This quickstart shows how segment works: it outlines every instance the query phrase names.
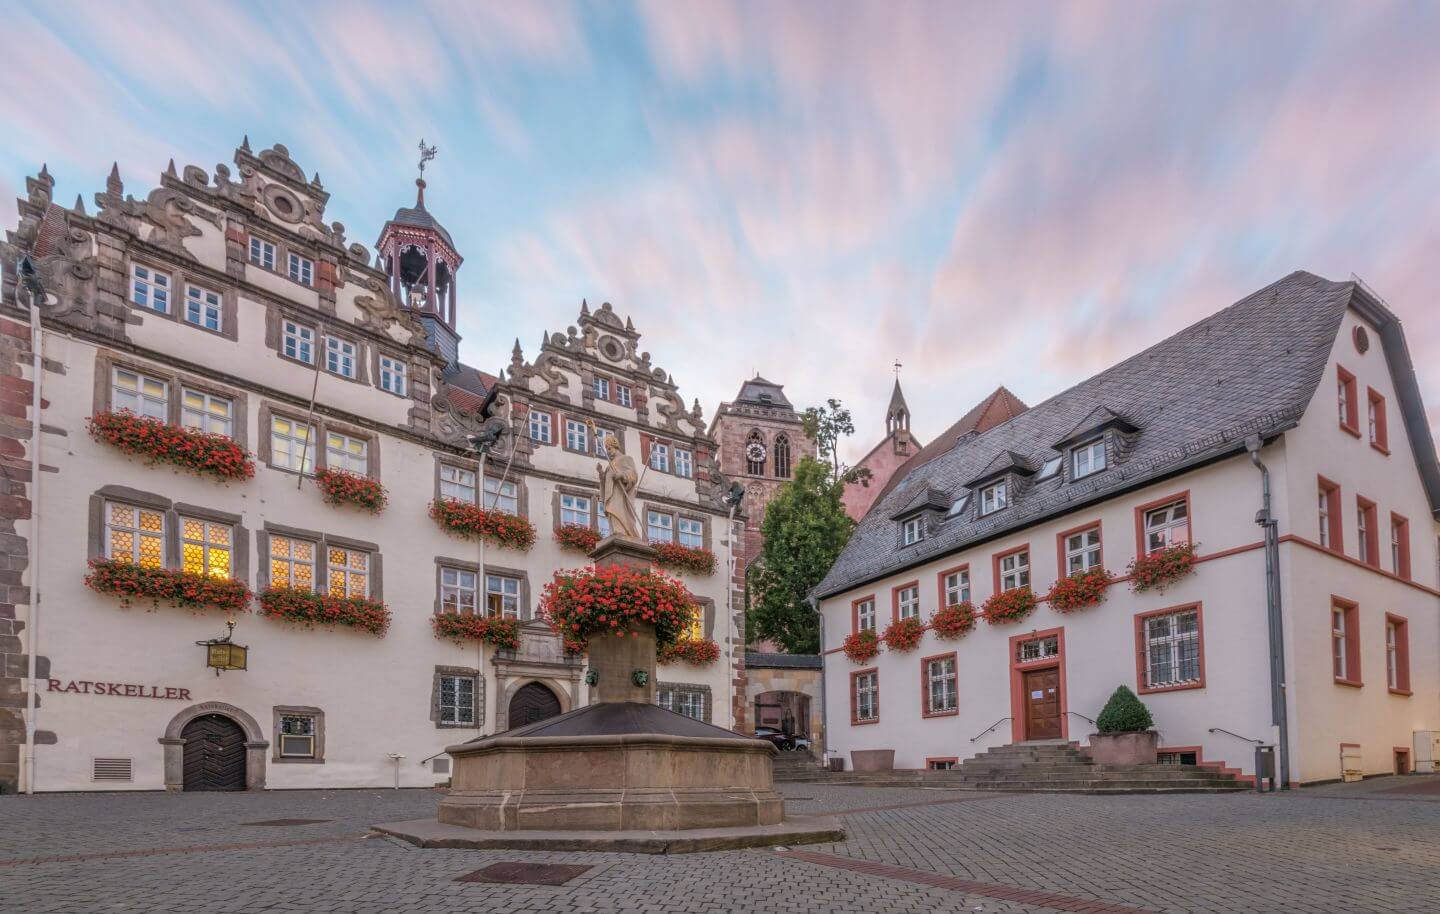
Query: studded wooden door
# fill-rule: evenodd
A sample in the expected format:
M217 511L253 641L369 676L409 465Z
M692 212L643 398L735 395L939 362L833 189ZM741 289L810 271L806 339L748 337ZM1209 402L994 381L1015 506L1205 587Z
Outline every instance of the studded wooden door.
M183 789L187 791L220 791L245 789L246 767L245 735L240 726L228 717L213 714L198 717L187 724L180 734L185 741L183 749Z
M520 688L511 699L509 709L509 727L515 728L560 714L562 709L558 699L552 691L541 684L532 682Z
M1026 701L1026 721L1025 734L1027 740L1058 739L1061 735L1060 710L1058 690L1059 684L1059 671L1055 668L1028 671L1023 675Z

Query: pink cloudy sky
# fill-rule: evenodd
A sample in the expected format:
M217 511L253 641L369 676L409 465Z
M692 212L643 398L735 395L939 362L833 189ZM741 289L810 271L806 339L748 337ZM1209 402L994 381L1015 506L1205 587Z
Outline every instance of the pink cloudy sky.
M1429 3L785 3L412 3L13 4L2 0L8 90L0 94L0 191L7 225L24 176L48 161L61 200L92 196L117 158L131 193L144 193L169 158L213 168L247 132L257 148L280 141L332 191L331 214L366 242L395 208L412 200L413 148L421 135L440 146L427 198L467 258L460 280L465 359L494 370L518 335L531 355L542 332L573 322L580 298L611 301L646 334L646 347L710 413L753 370L782 383L800 406L836 395L854 407L861 428L852 457L878 438L896 358L921 437L928 439L1000 383L1033 403L1295 269L1367 280L1404 319L1434 423L1440 426L1440 273L1430 265L1440 247L1440 7Z

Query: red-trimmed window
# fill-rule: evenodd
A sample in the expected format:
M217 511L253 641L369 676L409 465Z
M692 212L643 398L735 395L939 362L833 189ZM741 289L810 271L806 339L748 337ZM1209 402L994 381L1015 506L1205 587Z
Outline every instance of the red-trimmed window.
M1367 419L1368 437L1370 445L1381 452L1388 454L1388 428L1385 398L1373 388L1367 388Z
M1408 633L1408 621L1403 617L1387 613L1385 624L1385 639L1387 670L1387 684L1390 692L1407 696L1411 694L1410 681Z
M1360 662L1358 615L1358 605L1353 602L1332 596L1331 619L1332 661L1334 681L1339 684L1358 686L1362 685Z
M970 573L968 565L940 572L938 578L939 606L944 607L971 601Z
M1392 512L1390 516L1390 547L1393 572L1399 577L1409 580L1411 575L1410 549L1408 519Z
M852 601L852 630L856 632L867 630L876 630L875 596L869 596Z
M1089 526L1063 532L1057 535L1057 543L1061 561L1059 572L1062 577L1102 567L1101 527L1098 522Z
M1319 542L1321 546L1336 552L1343 552L1343 542L1340 500L1340 486L1323 477L1318 477L1318 500Z
M1358 390L1355 376L1341 366L1337 366L1337 402L1339 425L1345 431L1359 438Z
M1136 631L1139 674L1137 678L1140 693L1204 687L1204 665L1201 608L1198 604L1143 613L1136 616Z
M1030 582L1030 567L1028 546L1023 546L1005 553L997 554L994 558L994 587L996 593L1029 586Z
M956 653L951 653L924 658L921 662L922 682L922 716L929 717L958 714L958 698Z
M1375 504L1364 497L1357 496L1357 536L1360 561L1378 568L1380 565L1378 518Z
M879 719L879 705L878 672L875 668L865 669L851 673L851 716L853 725L876 723Z
M920 613L919 602L919 582L915 581L892 589L892 620L897 620L909 618L918 618Z
M1162 502L1144 505L1137 509L1138 520L1140 525L1140 549L1143 554L1149 555L1168 547L1191 542L1191 529L1188 493Z

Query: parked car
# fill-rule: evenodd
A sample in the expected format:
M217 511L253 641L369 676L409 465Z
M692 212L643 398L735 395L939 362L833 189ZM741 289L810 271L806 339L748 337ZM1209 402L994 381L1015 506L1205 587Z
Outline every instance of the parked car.
M793 738L788 736L782 732L768 727L760 727L755 730L754 737L769 742L781 751L789 751L795 749L795 742Z

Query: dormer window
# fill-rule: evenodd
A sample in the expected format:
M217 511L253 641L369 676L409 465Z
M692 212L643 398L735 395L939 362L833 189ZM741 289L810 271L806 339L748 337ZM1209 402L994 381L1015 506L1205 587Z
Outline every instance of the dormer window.
M1078 446L1071 451L1072 470L1072 478L1078 479L1106 469L1106 453L1105 442L1103 438L1099 438Z
M901 531L902 537L902 545L905 546L911 545L920 541L924 535L922 518L915 517L903 522Z
M1057 456L1049 459L1045 462L1040 472L1035 479L1038 481L1044 481L1057 475L1060 471L1063 461L1062 457Z
M980 515L984 516L1000 510L1006 507L1008 503L1008 481L1001 481L988 486L981 490L980 501Z
M968 504L969 496L969 492L962 494L954 499L948 512L946 517L955 517L960 515L965 509Z

